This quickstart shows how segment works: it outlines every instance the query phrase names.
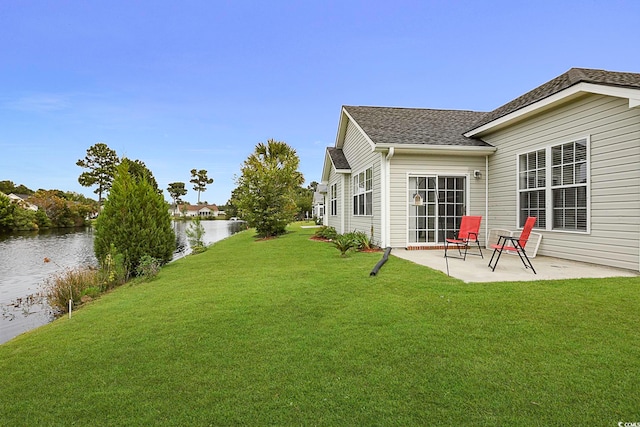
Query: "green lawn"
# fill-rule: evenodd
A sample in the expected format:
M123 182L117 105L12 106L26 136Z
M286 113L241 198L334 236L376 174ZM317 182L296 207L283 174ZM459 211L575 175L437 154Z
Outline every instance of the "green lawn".
M330 244L309 240L314 230L294 226L289 234L274 240L256 241L249 230L218 243L202 254L188 257L166 266L155 280L122 287L60 320L0 346L0 425L346 425L488 425L511 426L593 425L614 426L619 422L640 422L640 278L468 284L392 256L375 278L368 275L381 253L355 253L344 259Z

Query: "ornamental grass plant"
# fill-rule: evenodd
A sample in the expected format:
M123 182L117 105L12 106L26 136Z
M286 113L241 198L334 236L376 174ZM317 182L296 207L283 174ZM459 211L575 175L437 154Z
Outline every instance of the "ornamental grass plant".
M52 275L46 279L43 287L45 296L48 304L55 313L59 314L68 312L70 300L74 307L81 304L83 297L87 296L94 299L101 291L101 283L98 270L91 268L68 268Z
M638 328L640 321L640 279L634 278L467 284L432 270L392 256L376 276L368 275L381 253L356 252L343 259L331 244L311 239L314 230L293 227L276 239L257 239L251 229L212 245L206 253L169 263L154 280L117 287L75 314L0 345L0 419L4 425L388 425L498 425L502 426L609 425L638 421L637 380L640 375Z

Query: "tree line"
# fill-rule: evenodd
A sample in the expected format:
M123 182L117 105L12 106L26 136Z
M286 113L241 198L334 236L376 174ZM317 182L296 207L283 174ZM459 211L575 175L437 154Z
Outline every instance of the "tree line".
M37 190L28 198L41 209L34 211L22 209L0 197L0 228L14 229L17 223L33 222L37 226L48 224L59 226L82 225L91 212L101 211L96 220L94 250L101 264L117 253L128 272L136 271L142 257L152 257L162 264L171 260L175 247L175 236L172 229L169 205L165 200L152 173L142 161L121 158L104 143L96 143L88 149L84 158L77 161L76 165L84 169L77 180L81 185L94 188L98 198L97 202L74 193L66 193L56 190ZM312 209L312 198L316 183L303 189L304 176L299 171L299 158L295 150L284 142L269 139L266 143L258 143L253 153L245 160L230 199L225 208L248 222L260 237L272 237L284 233L287 225L294 220L306 217ZM213 182L205 169L191 169L191 182L200 202L200 195ZM187 192L184 182L172 182L167 189L176 205ZM29 189L16 186L9 181L0 188L12 192L30 193ZM28 220L16 217L31 216Z
M259 233L269 235L278 234L284 224L296 219L302 220L311 216L313 195L317 185L315 181L305 188L301 186L305 179L299 171L299 158L294 149L284 142L269 139L266 143L257 143L254 153L249 156L242 166L240 176L236 180L237 186L224 207L228 217L241 217L258 229ZM146 177L157 190L157 183L144 163L138 160L119 160L116 152L103 143L97 143L88 149L85 158L77 161L76 165L88 169L79 176L79 183L84 186L96 186L95 192L102 204L102 196L107 193L111 187L114 175L114 169L120 161L129 161L129 172L136 178ZM197 192L197 201L200 205L200 196L214 180L208 177L207 169L194 169L190 170L192 189ZM184 182L177 181L168 184L167 192L172 200L174 209L184 203L182 199L188 191ZM270 224L265 230L262 224Z
M40 189L35 191L21 184L17 185L9 180L0 181L0 232L21 231L31 231L41 229L75 227L87 225L91 215L99 210L99 206L96 201L74 192L64 192L60 190L50 190ZM8 195L13 193L27 198L16 203L12 202ZM36 206L37 210L28 209L31 206Z
M122 162L116 168L116 174L104 173L99 169L107 165L113 165L117 157L102 147L88 151L88 157L77 163L84 168L93 165L92 174L84 175L83 182L98 186L96 194L109 193L96 224L96 254L99 259L112 251L114 246L119 254L125 254L128 268L135 268L140 256L147 255L166 261L175 240L168 237L171 233L168 205L148 178L152 176L151 172L141 177L130 172L133 164L140 166L145 164L134 162ZM299 158L295 150L284 142L270 139L265 143L258 143L254 151L243 163L240 176L236 178L236 186L226 206L256 229L257 235L261 237L273 237L284 233L287 225L301 215L306 215L310 212L315 182L307 188L301 188L305 178L299 170ZM192 169L190 182L198 193L198 202L201 194L213 181L205 169ZM167 189L176 206L187 191L184 182L172 182ZM89 154L103 155L107 160L102 164Z

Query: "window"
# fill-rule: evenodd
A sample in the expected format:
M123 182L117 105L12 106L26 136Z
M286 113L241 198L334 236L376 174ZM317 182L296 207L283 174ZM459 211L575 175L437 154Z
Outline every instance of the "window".
M545 229L546 223L545 197L546 193L546 158L545 149L520 155L520 178L519 182L520 186L520 226L523 226L528 216L537 216L536 227Z
M330 215L332 216L336 216L338 215L337 204L337 184L334 183L334 184L330 186Z
M372 215L372 168L368 168L367 170L358 174L353 177L353 215L360 216Z
M587 212L589 188L588 183L589 164L588 159L588 138L578 140L553 146L537 151L519 155L519 222L521 227L528 216L534 216L538 218L536 227L557 230L575 231L586 232L588 223Z
M553 229L587 231L587 147L586 140L582 140L551 147L552 165Z

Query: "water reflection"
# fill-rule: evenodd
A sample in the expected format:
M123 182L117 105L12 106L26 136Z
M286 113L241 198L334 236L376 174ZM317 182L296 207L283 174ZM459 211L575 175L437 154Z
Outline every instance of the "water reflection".
M221 221L216 220L212 221L200 221L205 231L203 239L206 246L210 245L234 234L240 231L245 227L245 223L241 221ZM187 239L186 232L191 223L190 221L175 221L173 224L176 237L176 250L173 259L178 259L188 254L191 250Z
M98 265L93 250L93 231L90 227L78 229L60 229L37 232L14 233L7 235L0 235L0 344L23 332L47 323L51 320L51 314L40 296L45 279L67 268ZM204 241L208 245L223 239L241 230L245 223L238 221L216 221L201 221L205 230ZM186 230L190 221L177 221L173 224L176 235L176 250L173 260L181 258L191 252L186 236ZM50 258L51 262L45 263L44 258Z

